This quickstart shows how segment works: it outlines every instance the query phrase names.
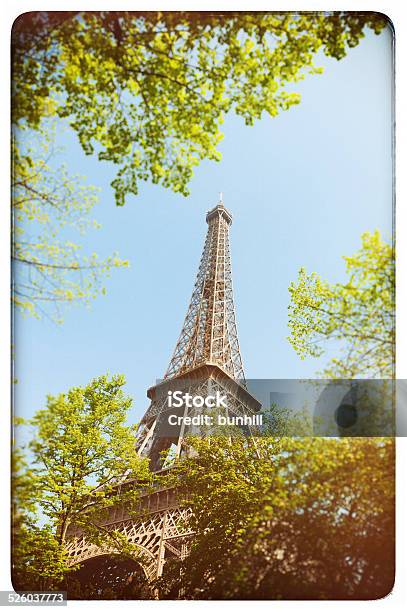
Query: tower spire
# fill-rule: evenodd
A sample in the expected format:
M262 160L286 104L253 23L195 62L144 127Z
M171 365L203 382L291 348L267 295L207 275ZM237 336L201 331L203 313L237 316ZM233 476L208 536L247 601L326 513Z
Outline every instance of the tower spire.
M232 378L245 386L245 379L238 338L234 306L229 239L229 228L232 223L232 216L224 206L221 192L219 203L207 213L206 220L208 224L207 234L198 272L191 299L180 335L164 378L173 377L205 363L216 364L229 374Z

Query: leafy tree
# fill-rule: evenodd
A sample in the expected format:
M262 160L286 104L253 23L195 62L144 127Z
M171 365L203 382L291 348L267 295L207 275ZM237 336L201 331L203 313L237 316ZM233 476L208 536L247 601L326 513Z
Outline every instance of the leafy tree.
M24 539L30 533L31 523L24 520L20 540L25 549L18 547L14 552L16 566L21 577L27 569L25 580L30 578L29 572L33 571L40 581L44 576L56 579L67 571L65 549L67 541L74 532L83 534L92 542L108 545L122 555L136 558L139 551L128 543L125 537L117 531L109 531L102 526L113 506L125 504L128 512L136 512L139 508L140 491L151 485L152 475L148 468L148 462L138 456L135 447L135 427L124 425L131 401L122 391L125 380L123 376L100 376L86 386L72 388L67 393L48 397L46 409L38 411L28 423L35 429L28 446L32 459L30 470L24 472L25 485L35 491L35 508L30 508L30 512L35 511L44 517L45 521L41 534L45 545L44 550L53 552L53 556L44 559L38 552L34 532L32 538ZM118 486L125 477L133 482L131 486ZM16 494L16 509L20 512L21 494ZM31 571L31 558L36 560Z
M46 590L52 583L61 581L67 571L67 556L49 526L39 524L38 509L38 481L33 471L29 468L21 450L16 448L13 454L12 475L12 493L13 501L12 524L12 552L13 556L12 577L14 588L20 590Z
M286 437L257 439L254 444L239 438L226 441L220 438L189 440L197 454L185 461L176 464L170 477L178 486L184 504L192 508L191 525L195 532L187 559L167 562L164 574L157 584L162 597L194 599L243 599L372 598L384 596L392 588L394 569L394 447L390 439L332 439L312 438L294 439Z
M117 204L123 204L127 193L137 194L139 182L149 180L186 195L194 167L203 159L219 160L218 144L222 136L220 128L225 114L233 110L250 126L265 113L273 116L299 102L301 97L286 86L309 74L322 72L314 64L314 56L320 49L328 56L341 60L349 48L357 46L367 26L378 34L386 24L386 17L377 13L338 12L334 13L292 13L128 12L30 12L19 17L13 26L13 124L38 128L44 115L65 118L76 132L85 153L98 155L99 159L112 161L119 167L113 184Z
M362 235L362 247L354 256L344 257L348 279L346 283L338 283L332 284L320 278L316 273L307 274L304 268L300 270L297 282L290 285L289 326L291 333L289 340L296 351L301 357L312 356L317 357L323 354L325 344L329 341L335 341L341 350L341 355L332 359L328 367L322 371L322 376L328 378L392 377L394 367L395 315L395 272L393 247L382 240L379 231L372 233L367 232Z
M70 177L65 168L55 168L49 161L50 134L48 125L51 118L64 119L74 129L85 152L116 163L118 169L113 184L117 204L123 204L127 193L137 193L139 182L149 180L186 195L194 167L203 159L219 160L218 144L222 136L220 129L225 114L233 110L250 125L265 113L273 116L299 102L299 95L288 90L287 85L321 69L313 65L313 57L321 48L326 55L340 59L363 38L365 25L379 34L387 22L384 17L374 13L275 13L103 12L32 12L21 15L14 24L12 35L13 61L12 112L14 131L14 164L13 181L15 232L13 240L14 280L14 303L25 312L37 315L51 312L58 321L61 317L59 305L68 302L86 302L104 288L100 279L114 267L127 265L115 255L100 261L96 254L80 257L80 247L71 236L65 238L67 226L83 230L96 195L76 177ZM38 146L24 151L24 143L33 141L36 129L45 143L42 151Z
M13 299L15 306L25 313L37 316L44 314L60 319L60 304L78 301L87 302L99 292L105 292L101 276L108 274L112 268L128 265L115 254L101 261L95 253L87 257L80 254L80 246L73 241L73 230L82 234L89 228L99 226L89 216L97 200L95 188L83 186L82 177L70 176L64 164L59 167L55 164L58 152L53 145L53 129L42 128L38 134L30 132L29 147L24 147L25 140L22 136L13 138L13 170L12 183L13 197L12 201L14 228L12 239L13 281Z

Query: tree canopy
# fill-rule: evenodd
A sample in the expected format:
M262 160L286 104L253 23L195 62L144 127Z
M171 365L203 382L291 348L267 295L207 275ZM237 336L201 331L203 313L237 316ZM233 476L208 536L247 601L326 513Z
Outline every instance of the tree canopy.
M13 303L24 312L38 316L46 313L61 321L61 304L73 302L86 303L105 289L102 280L113 268L128 265L115 254L101 259L95 254L82 254L81 246L66 227L83 232L96 199L95 190L85 186L83 178L70 176L69 169L55 165L51 125L54 120L59 130L64 125L74 130L85 153L114 163L118 169L112 183L117 204L124 204L127 194L137 194L140 181L149 181L186 195L194 167L205 159L220 160L218 145L222 137L221 126L226 114L233 111L249 125L265 115L272 117L298 103L300 98L291 85L309 74L322 72L313 62L318 51L339 60L361 40L367 27L378 33L386 26L386 17L376 13L339 12L335 13L161 12L38 12L23 13L15 22L12 33L13 208L14 218L13 254L14 270Z
M119 553L137 556L137 552L119 532L105 530L101 525L113 506L123 504L130 514L139 509L140 492L151 484L153 476L148 467L148 461L138 456L135 445L135 427L125 424L131 401L123 392L124 376L101 376L84 387L76 387L63 394L47 397L47 407L39 411L26 424L34 428L28 446L30 465L25 464L20 452L16 456L17 461L14 479L14 498L16 506L13 557L15 583L32 585L46 578L57 584L69 570L65 548L73 528L84 534L91 543L106 543ZM129 488L118 487L125 477L132 479L133 486ZM44 541L43 555L37 552L38 541ZM42 515L44 522L38 522Z
M289 325L291 333L289 340L296 351L302 358L309 356L317 357L322 355L328 342L336 342L341 354L333 359L321 374L327 378L390 377L394 374L395 310L395 264L393 247L382 239L379 230L372 233L367 232L362 235L362 244L360 249L355 255L344 257L348 279L346 283L330 283L320 278L317 273L308 274L303 267L299 272L298 281L290 284Z
M12 570L13 586L25 590L46 590L50 584L61 581L66 574L68 557L64 548L60 546L55 533L49 525L41 525L39 521L38 508L38 480L31 466L29 466L22 450L18 448L14 450L12 461L12 501L13 505L12 522Z
M203 159L219 160L217 146L222 136L220 129L225 114L232 110L250 126L265 113L273 116L299 102L301 97L288 86L308 74L322 71L313 63L316 53L321 50L328 56L340 59L364 37L364 28L368 27L379 33L386 24L386 17L377 13L338 12L334 13L160 12L37 12L25 13L16 20L13 30L13 123L38 129L44 116L54 115L66 119L77 134L84 151L117 164L117 174L112 183L117 203L123 204L128 193L137 194L139 182L148 180L186 195L194 167Z
M385 595L392 589L394 574L394 440L377 438L341 439L309 438L257 438L254 443L242 438L226 439L219 437L208 439L189 439L190 448L195 451L194 456L175 465L169 478L178 485L182 502L192 509L191 526L195 532L190 553L184 560L167 561L162 579L157 582L162 598L217 599L371 599Z
M30 134L28 147L24 138L14 137L12 145L13 160L12 193L13 230L12 241L13 283L13 304L24 313L38 317L44 314L61 321L61 304L77 301L87 303L99 293L105 291L103 280L114 268L127 266L128 262L119 258L116 253L102 260L95 254L82 254L81 247L76 241L75 234L83 235L88 229L95 229L100 226L90 215L97 201L97 189L86 185L83 177L70 175L66 165L57 163L59 151L54 146L55 125Z

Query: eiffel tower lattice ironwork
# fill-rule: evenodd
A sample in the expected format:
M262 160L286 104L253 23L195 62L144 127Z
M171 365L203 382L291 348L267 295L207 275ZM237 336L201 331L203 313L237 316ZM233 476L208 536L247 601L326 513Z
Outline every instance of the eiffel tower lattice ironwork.
M192 425L185 425L186 418L202 413L202 409L189 406L184 402L176 414L181 417L175 426L169 426L168 415L175 412L168 404L169 391L180 390L194 396L206 397L218 392L227 398L227 415L252 416L261 408L260 404L247 390L238 339L234 307L229 238L229 229L233 218L225 207L221 197L219 203L205 215L208 227L204 248L192 296L181 332L164 378L146 392L151 402L142 420L137 442L139 455L149 458L151 471L158 472L170 467L169 459L180 457L187 451L183 441L188 433L197 433L197 428ZM142 503L147 512L137 521L130 517L124 507L112 509L111 516L104 526L108 530L120 530L130 542L137 545L143 553L142 567L148 580L161 576L166 557L176 556L181 558L186 555L192 534L188 527L189 510L180 506L174 489L161 489L147 495ZM85 537L78 534L70 541L69 550L72 564L110 553L88 542ZM250 426L244 427L248 435L252 433Z
M196 281L183 327L173 355L164 378L176 376L204 363L216 363L227 372L231 377L244 383L244 374L238 339L234 307L231 265L229 242L229 228L232 222L232 218L220 199L219 204L207 214L208 231Z

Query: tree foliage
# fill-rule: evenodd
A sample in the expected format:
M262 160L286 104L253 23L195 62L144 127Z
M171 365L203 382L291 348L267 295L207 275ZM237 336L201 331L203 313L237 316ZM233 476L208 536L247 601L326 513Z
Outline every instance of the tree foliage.
M348 277L347 282L332 284L320 278L317 273L307 274L303 267L299 272L298 281L290 284L289 325L291 333L289 341L302 359L308 356L318 357L323 354L326 341L337 341L341 350L341 355L332 359L329 365L321 374L327 378L392 377L394 365L395 317L395 268L393 247L382 239L379 231L373 233L366 232L362 236L362 246L354 256L344 257Z
M101 279L110 273L112 268L126 266L127 262L122 260L115 254L102 260L94 253L88 256L81 254L81 247L76 243L74 233L84 234L87 229L100 227L90 214L97 201L96 189L85 185L83 177L69 175L66 166L56 164L59 151L55 149L53 139L55 126L41 129L39 133L30 132L29 146L24 146L26 138L22 134L13 136L12 210L13 214L12 255L13 267L13 302L21 311L38 317L44 313L60 321L61 313L60 306L64 303L87 302L105 289Z
M67 225L83 231L85 220L95 200L95 192L83 186L82 178L71 177L65 168L59 168L49 161L50 136L49 121L55 119L59 128L67 124L75 131L86 154L94 154L117 165L117 173L112 183L117 203L123 204L128 193L136 194L140 181L151 181L186 195L194 167L203 159L221 159L217 147L222 137L221 126L225 115L233 110L249 125L266 114L273 116L299 102L299 95L291 91L290 84L310 73L321 72L314 64L314 56L319 50L339 60L364 37L365 26L379 33L386 24L385 17L375 13L276 13L102 12L26 12L15 21L12 34L13 65L12 102L14 172L13 177L14 219L13 257L15 264L14 303L26 313L37 315L51 312L58 321L61 317L60 304L87 301L105 289L101 279L114 267L127 265L114 254L102 260L94 254L83 256L74 237L65 238ZM44 146L32 146L36 131Z
M12 577L14 588L22 590L45 590L54 583L61 581L67 572L67 556L49 525L40 525L38 511L38 480L35 473L28 465L21 450L16 448L13 453L12 474L12 499L13 503L12 522L12 554L13 558L12 571Z
M126 425L125 421L131 401L123 392L124 378L120 376L101 376L86 386L72 388L67 393L48 397L46 408L37 412L28 424L35 428L27 448L32 459L29 469L25 469L16 482L15 505L22 522L18 529L20 546L14 550L14 563L19 575L29 579L31 570L39 580L47 576L55 580L67 571L65 546L74 529L85 535L90 542L106 544L118 553L134 557L139 553L119 532L103 529L103 523L112 507L124 504L129 513L137 510L141 492L151 484L152 475L148 468L148 461L138 456L135 447L135 427ZM37 530L30 539L32 521L20 514L30 496L20 494L28 489L32 492L30 516L35 513L44 517L45 521L40 533L46 545L43 550L52 550L53 554L42 563L42 554L38 554L35 537ZM119 487L125 476L133 481L132 487ZM35 565L30 561L35 557Z
M189 440L196 454L173 468L171 477L184 497L184 504L192 508L191 526L195 532L189 556L183 561L175 560L167 562L163 577L158 582L162 597L194 599L351 599L383 597L392 587L394 570L394 447L392 439L338 439L274 437L257 439L254 444L242 439L225 440L221 438Z
M18 17L13 29L13 120L16 125L39 126L44 115L54 114L67 120L77 134L84 151L117 164L118 168L113 184L117 204L123 204L127 193L137 194L139 182L149 180L186 195L194 167L203 159L219 160L217 147L222 135L220 129L225 114L233 110L249 125L266 114L273 116L299 102L300 97L287 86L310 73L321 72L314 64L314 56L320 50L330 57L342 59L349 48L356 46L364 35L365 26L379 33L386 24L385 16L375 13L291 13L103 12L31 12Z

